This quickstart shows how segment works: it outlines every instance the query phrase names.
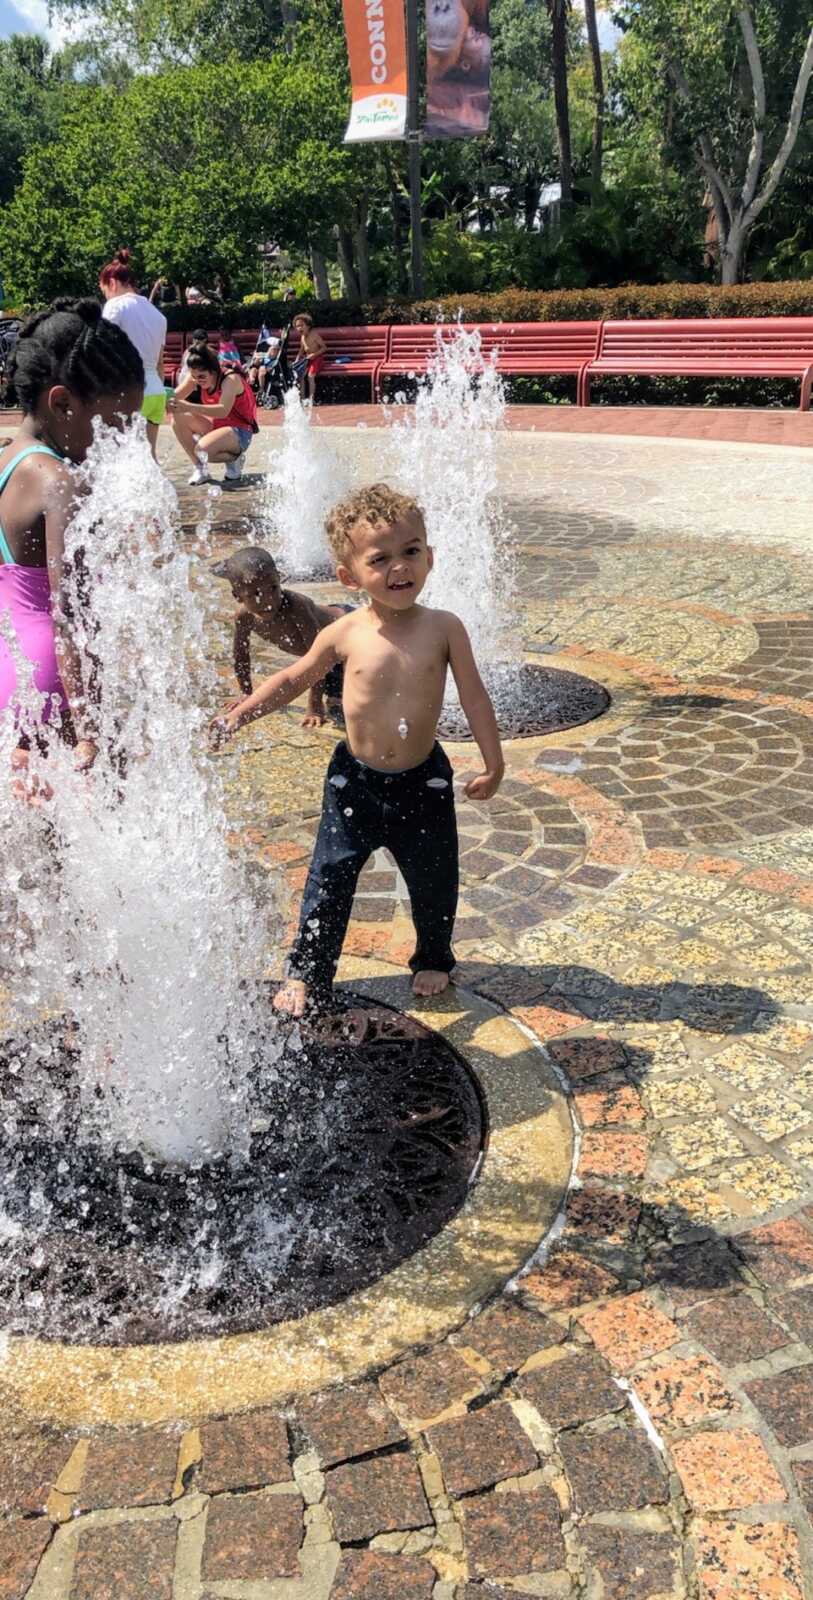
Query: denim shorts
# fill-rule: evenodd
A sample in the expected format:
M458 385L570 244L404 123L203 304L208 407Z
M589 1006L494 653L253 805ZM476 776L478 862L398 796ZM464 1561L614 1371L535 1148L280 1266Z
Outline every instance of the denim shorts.
M253 432L250 428L238 427L233 427L232 430L236 435L238 440L240 452L243 453L247 451L253 439Z

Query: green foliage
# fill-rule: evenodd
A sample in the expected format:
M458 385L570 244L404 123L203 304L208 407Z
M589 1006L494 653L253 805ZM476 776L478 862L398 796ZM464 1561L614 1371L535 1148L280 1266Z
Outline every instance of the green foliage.
M342 145L350 94L339 0L270 0L55 0L58 14L84 18L88 35L54 55L43 41L25 37L0 42L0 269L9 299L36 303L56 293L94 290L100 264L122 243L132 246L145 284L160 274L181 285L221 286L236 304L246 296L253 310L291 281L300 299L313 295L307 265L312 247L325 256L332 285L338 283L337 232L350 257L365 238L370 268L363 294L402 316L408 276L408 201L405 145ZM737 173L747 154L752 106L734 0L614 0L625 37L616 58L605 62L608 84L603 187L591 192L592 70L578 7L570 10L568 67L575 196L557 228L538 229L539 188L559 174L551 70L551 24L547 0L492 0L493 61L491 129L483 139L430 142L422 152L427 305L514 295L521 305L548 291L622 289L629 283L661 285L667 299L684 279L703 298L714 269L705 249L704 179L697 162L698 129L708 127L718 161ZM753 278L813 277L813 117L808 119L786 179L753 230L749 265ZM768 148L775 148L798 61L810 0L751 0L766 72ZM268 276L260 249L277 243L297 271ZM691 91L687 103L676 94L668 63L678 57ZM339 322L351 314L339 303Z
M614 288L541 291L509 289L496 293L444 294L418 301L396 296L355 305L339 299L308 305L318 326L430 323L440 320L472 322L527 322L639 318L813 316L813 282L806 281L725 286L709 283L627 284ZM253 295L251 304L232 304L219 308L213 306L167 307L170 331L189 331L195 326L258 328L265 322L278 327L291 313L281 300L258 301Z

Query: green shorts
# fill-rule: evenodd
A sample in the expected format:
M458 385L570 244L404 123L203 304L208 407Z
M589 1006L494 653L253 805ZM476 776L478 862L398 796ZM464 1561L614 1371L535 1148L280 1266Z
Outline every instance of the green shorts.
M166 414L166 394L162 393L145 397L141 409L141 413L149 423L157 425L163 422Z

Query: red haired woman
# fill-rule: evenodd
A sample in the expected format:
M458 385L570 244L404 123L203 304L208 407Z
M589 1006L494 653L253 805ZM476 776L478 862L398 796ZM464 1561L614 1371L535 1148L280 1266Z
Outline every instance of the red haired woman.
M140 294L130 262L130 250L120 249L100 273L99 286L105 301L103 317L119 326L129 338L141 356L145 372L145 386L142 413L146 419L148 439L154 458L157 452L158 429L165 416L166 400L163 378L163 355L167 329L167 319L146 297Z

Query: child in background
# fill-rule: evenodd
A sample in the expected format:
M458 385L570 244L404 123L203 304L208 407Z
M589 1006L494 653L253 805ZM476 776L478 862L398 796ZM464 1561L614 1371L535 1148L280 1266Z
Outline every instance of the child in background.
M76 510L71 465L83 462L93 439L93 420L118 428L142 408L145 368L134 345L122 329L104 318L96 300L59 300L24 323L12 360L11 376L25 417L16 438L0 456L0 621L10 623L20 650L32 665L36 688L46 697L37 728L19 726L19 742L13 765L24 768L31 737L47 748L47 734L53 729L75 749L77 769L89 769L98 755L93 709L83 679L81 658L72 638L65 588L64 534ZM0 715L16 715L17 676L13 655L0 635Z
M301 313L294 319L293 326L300 338L299 353L293 365L293 371L299 383L301 397L305 399L305 387L307 381L308 395L312 404L315 400L316 379L325 364L327 347L321 335L313 329L313 318L307 313Z
M277 567L270 553L261 547L245 547L212 567L213 574L229 583L237 606L234 619L233 656L235 675L244 698L252 694L251 633L289 654L299 657L307 655L319 632L352 608L337 606L320 606L307 597L282 587ZM322 726L326 719L326 710L332 717L341 716L342 669L337 665L327 673L324 680L311 685L302 727Z
M417 604L434 561L420 508L413 499L379 483L340 502L327 520L327 532L342 585L367 591L370 603L322 629L302 661L279 672L212 723L213 743L220 744L243 725L287 704L341 663L344 667L343 707L348 737L336 747L326 778L320 827L304 893L297 939L289 960L289 978L274 1000L276 1008L298 1018L307 1008L328 1009L359 873L374 849L388 847L407 884L418 943L410 963L416 996L434 996L446 988L455 963L451 943L458 893L458 851L451 764L435 738L449 667L453 673L463 710L482 754L485 770L466 784L465 795L474 800L491 798L502 780L504 765L494 710L476 666L466 628L455 615Z

